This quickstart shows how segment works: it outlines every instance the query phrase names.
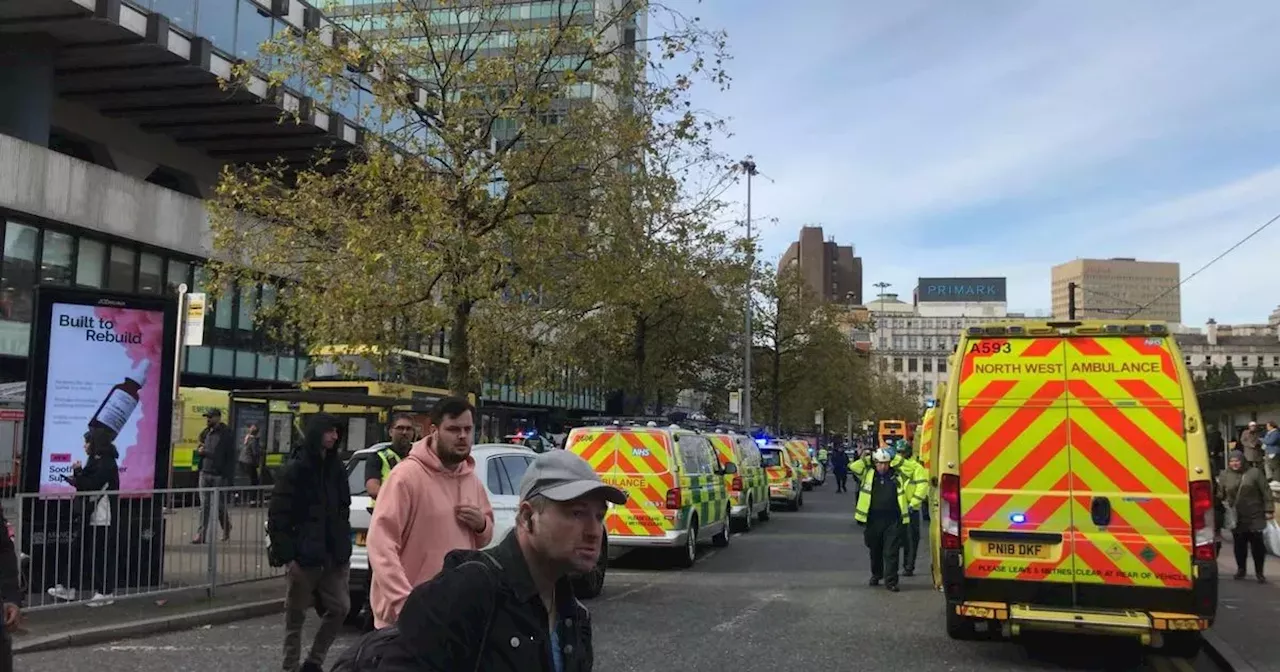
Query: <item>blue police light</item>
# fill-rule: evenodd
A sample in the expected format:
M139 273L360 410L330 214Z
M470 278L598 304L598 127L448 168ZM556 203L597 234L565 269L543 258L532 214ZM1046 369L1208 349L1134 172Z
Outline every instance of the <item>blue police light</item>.
M759 447L765 447L768 443L768 439L760 438L756 438L755 441Z
M1010 517L1011 522L1015 524L1024 524L1026 521L1026 515L1023 513L1012 513Z

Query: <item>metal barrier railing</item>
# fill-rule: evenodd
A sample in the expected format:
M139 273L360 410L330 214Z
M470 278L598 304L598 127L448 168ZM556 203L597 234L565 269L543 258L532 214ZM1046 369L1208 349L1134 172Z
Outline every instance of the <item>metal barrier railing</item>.
M268 565L266 523L270 486L245 487L181 488L139 491L20 494L3 502L21 561L28 610L48 609L73 604L90 604L205 587L212 596L217 587L281 576L284 570Z

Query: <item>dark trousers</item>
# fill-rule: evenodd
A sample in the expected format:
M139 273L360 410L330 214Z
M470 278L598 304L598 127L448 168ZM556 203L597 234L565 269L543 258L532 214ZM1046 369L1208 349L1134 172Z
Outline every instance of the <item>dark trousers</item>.
M254 464L244 463L240 464L241 469L249 479L250 485L255 487L261 485L258 466Z
M841 471L834 472L836 480L837 492L847 492L847 485L848 473Z
M1 623L0 626L0 672L14 672L12 642L11 636Z
M313 568L292 567L286 570L285 623L284 656L282 668L285 672L294 672L299 669L299 663L302 656L302 631L307 609L316 606L322 613L320 626L315 633L311 648L304 661L322 667L329 649L340 633L341 626L350 608L349 585L349 565L339 567Z
M900 527L902 538L901 543L903 562L904 571L914 573L921 532L920 511L909 512L909 524Z
M1251 550L1254 563L1255 573L1259 575L1263 575L1265 559L1267 554L1263 532L1241 531L1233 531L1233 548L1237 566L1237 573L1243 575L1246 571L1246 566L1249 553Z
M117 579L116 572L116 552L115 535L117 531L113 526L92 526L86 522L82 528L80 538L73 543L70 556L70 574L71 582L66 585L77 587L81 590L90 590L110 595L115 591Z
M891 512L871 512L864 530L865 541L870 553L872 579L884 579L886 584L893 585L898 583L899 549L902 539L902 525L899 512Z

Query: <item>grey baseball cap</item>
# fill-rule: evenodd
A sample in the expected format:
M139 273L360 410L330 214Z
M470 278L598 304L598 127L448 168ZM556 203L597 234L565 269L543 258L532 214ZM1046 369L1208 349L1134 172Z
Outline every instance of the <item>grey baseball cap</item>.
M592 493L599 493L606 501L619 505L626 504L627 496L622 490L604 483L588 462L576 454L560 449L553 449L538 456L527 469L520 483L519 489L522 502L538 494L557 503L571 501Z

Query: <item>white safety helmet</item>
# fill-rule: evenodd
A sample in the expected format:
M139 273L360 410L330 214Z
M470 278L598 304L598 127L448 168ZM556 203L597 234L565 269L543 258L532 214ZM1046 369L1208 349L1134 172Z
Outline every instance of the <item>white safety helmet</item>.
M892 456L890 452L883 448L878 448L873 452L872 457L874 462L879 462L888 463L892 461Z

